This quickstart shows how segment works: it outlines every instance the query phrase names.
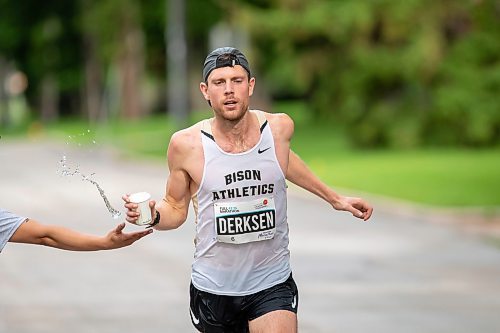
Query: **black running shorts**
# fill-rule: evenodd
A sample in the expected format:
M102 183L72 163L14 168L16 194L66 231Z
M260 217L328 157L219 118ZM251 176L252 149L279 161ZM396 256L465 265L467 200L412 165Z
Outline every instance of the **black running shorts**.
M254 294L243 296L229 296L217 295L202 291L195 288L191 282L190 289L190 313L192 322L198 331L205 333L243 333L248 332L248 322L270 312L277 310L285 310L297 313L298 307L298 290L291 274L290 277L284 282Z

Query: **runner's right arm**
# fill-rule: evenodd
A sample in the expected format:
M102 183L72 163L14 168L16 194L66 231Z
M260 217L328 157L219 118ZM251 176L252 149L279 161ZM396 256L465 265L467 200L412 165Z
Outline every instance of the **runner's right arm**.
M190 200L191 200L190 189L191 178L184 168L184 164L188 157L189 150L185 142L191 142L187 137L191 134L185 130L176 133L173 135L168 148L167 157L169 170L170 172L167 180L166 191L164 198L158 202L151 200L149 205L152 209L152 216L154 221L156 214L155 209L160 215L159 223L153 227L157 230L168 230L175 229L182 225L187 218ZM136 212L137 204L130 203L127 195L123 197L127 211L126 221L135 224L140 214Z

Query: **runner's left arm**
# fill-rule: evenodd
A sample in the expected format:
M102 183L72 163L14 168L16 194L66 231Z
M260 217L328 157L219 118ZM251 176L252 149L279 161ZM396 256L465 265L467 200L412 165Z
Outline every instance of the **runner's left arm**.
M331 204L334 209L352 213L352 215L365 221L369 219L372 213L373 209L365 200L355 197L348 197L342 196L335 192L318 178L298 155L290 149L289 154L286 178L293 183L316 195Z

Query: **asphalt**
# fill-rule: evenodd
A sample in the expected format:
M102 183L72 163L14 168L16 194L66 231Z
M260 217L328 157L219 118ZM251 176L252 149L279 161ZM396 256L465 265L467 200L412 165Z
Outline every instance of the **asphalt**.
M291 186L288 207L293 272L300 291L299 316L299 331L303 333L355 332L500 332L500 249L484 237L466 232L450 223L437 223L416 214L393 214L390 209L376 209L371 222L361 222L342 212L333 211L325 202ZM31 245L9 243L0 255L0 333L128 333L193 332L188 311L188 290L193 248L194 225L191 213L185 224L177 230L153 233L129 247L117 250L96 252L72 252ZM148 191L156 198L162 198L167 171L165 163L121 156L109 149L73 147L35 139L28 141L14 141L4 136L0 142L0 206L44 223L59 224L87 233L104 234L121 221L112 219L95 187L74 177L63 177L58 174L59 162L65 154L69 163L79 164L82 172L92 173L108 197L112 206L123 211L121 197L125 192ZM135 226L128 225L126 231L138 230Z

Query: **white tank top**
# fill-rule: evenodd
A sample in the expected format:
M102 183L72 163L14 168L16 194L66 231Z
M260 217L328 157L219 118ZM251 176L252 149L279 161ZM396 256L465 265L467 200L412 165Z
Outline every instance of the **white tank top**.
M205 162L202 180L198 191L193 197L193 204L196 215L196 232L194 261L192 267L192 284L200 290L220 295L240 296L252 294L286 281L291 272L289 261L286 191L287 187L285 177L277 160L272 133L269 124L261 111L250 111L256 113L259 120L261 133L259 142L247 152L233 154L225 152L215 143L208 120L202 123L202 141Z

